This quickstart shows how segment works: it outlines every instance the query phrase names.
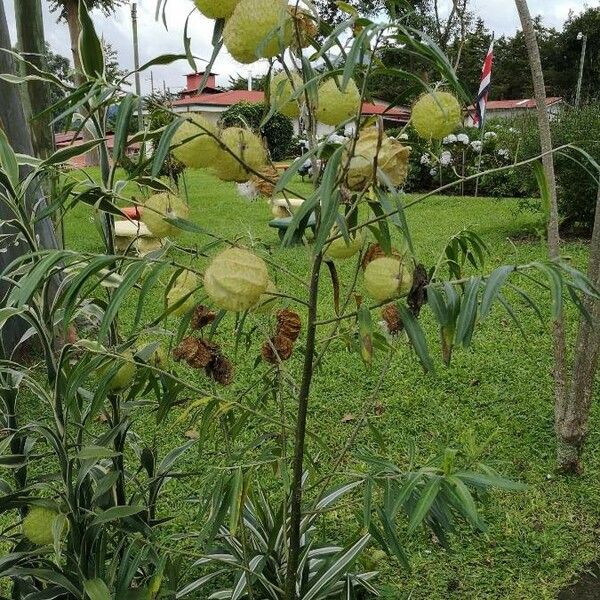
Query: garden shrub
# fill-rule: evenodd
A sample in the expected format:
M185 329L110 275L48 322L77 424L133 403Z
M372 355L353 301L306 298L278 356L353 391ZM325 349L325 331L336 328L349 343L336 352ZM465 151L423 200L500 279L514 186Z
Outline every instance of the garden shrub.
M480 130L467 127L457 134L449 136L440 144L425 146L417 140L413 132L408 128L409 142L413 148L410 173L405 191L429 191L440 185L458 180L462 174L464 157L464 176L474 175L478 172ZM589 232L593 226L598 185L586 158L575 149L554 154L558 189L558 205L562 229L568 230L576 227ZM540 148L536 114L488 122L484 136L481 172L536 157L540 154ZM600 104L591 104L578 109L568 108L551 123L554 147L558 147L571 142L589 154L596 162L600 161L600 148L596 140L600 139ZM485 175L479 179L479 194L497 198L519 198L519 207L524 210L540 211L538 187L530 164L525 166ZM469 196L475 192L475 179L464 183L464 193ZM458 185L446 191L453 195L461 193L462 188Z
M224 127L237 126L235 127L246 126L265 137L272 160L281 160L289 156L289 150L294 133L292 121L288 117L276 112L262 128L260 125L268 109L263 103L256 103L240 102L227 109L221 117L221 125Z
M527 127L518 128L517 123L506 121L489 122L482 142L480 129L474 128L464 128L437 143L426 145L419 141L412 129L408 128L404 136L408 135L407 141L413 148L411 159L411 170L406 191L428 191L449 183L455 182L464 177L474 176L476 173L505 166L530 156L532 143L523 143L524 131L528 135L536 135ZM479 195L494 197L530 198L538 192L530 167L522 167L488 174L479 178ZM473 195L476 190L476 180L472 179L445 191L452 195L460 194ZM480 169L479 164L481 142L483 145Z
M598 184L593 173L593 168L581 154L575 150L555 154L558 189L558 205L562 228L567 229L578 227L586 231L591 231L594 221ZM553 141L555 147L571 143L590 154L596 162L600 161L600 148L598 142L600 138L600 104L594 103L578 109L566 108L559 118L552 123Z

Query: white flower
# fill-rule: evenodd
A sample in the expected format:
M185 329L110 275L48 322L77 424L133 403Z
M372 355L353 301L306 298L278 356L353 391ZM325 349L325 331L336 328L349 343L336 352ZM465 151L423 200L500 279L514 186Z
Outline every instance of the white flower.
M498 156L499 156L502 158L506 159L510 158L510 153L508 149L499 149L497 152Z
M471 142L470 146L475 152L479 152L481 150L482 146L482 142L477 140L476 140L472 142Z
M238 194L242 197L249 201L253 201L259 196L259 192L253 183L249 181L242 183L238 183L237 186Z
M434 168L430 170L430 174L432 177L436 177L438 173L437 171L438 170Z
M468 145L470 140L467 134L461 133L456 136L458 142L464 144L464 145Z
M420 164L423 165L429 165L432 163L428 154L423 154L420 159Z
M509 130L510 133L518 133L518 129L514 128L515 127L510 127Z
M405 133L402 133L398 135L397 139L402 140L407 140L409 139L409 135Z
M339 135L335 133L331 133L327 138L327 142L335 144L343 144L347 142L349 140L345 136Z
M493 139L497 137L497 135L496 133L492 131L489 131L485 133L484 138L487 139Z
M450 134L444 138L442 142L445 146L446 145L452 144L457 142L457 136L453 134Z
M443 166L447 166L451 164L453 162L452 155L449 151L446 151L441 154L440 159L440 164Z

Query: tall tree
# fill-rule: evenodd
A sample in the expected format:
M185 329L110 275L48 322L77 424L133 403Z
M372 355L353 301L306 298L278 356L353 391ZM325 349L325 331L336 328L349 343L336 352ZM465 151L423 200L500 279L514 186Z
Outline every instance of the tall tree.
M59 19L64 20L68 25L73 61L75 69L74 80L80 86L85 80L82 70L81 60L79 54L78 43L81 31L79 19L79 4L84 1L89 10L96 8L100 9L105 15L109 15L113 13L117 7L128 2L127 0L50 0L51 10L59 13ZM98 155L96 150L87 153L85 157L87 165L93 165L98 164ZM83 133L84 139L91 139L91 136L84 127Z
M33 147L21 96L16 86L0 80L0 127L4 132L10 144L17 153L33 155ZM7 221L13 217L7 207L0 203L0 237L3 241L0 256L0 269L2 270L11 262L29 250L24 243L17 244L6 241L13 239L16 231ZM12 49L3 0L0 0L0 72L16 74L16 70L13 58L1 49ZM28 326L24 322L13 319L8 326L2 327L2 342L8 355L13 350ZM58 246L51 218L44 218L37 223L37 233L40 239L41 245L47 248L57 248ZM43 211L46 206L43 198L38 196L25 198L28 207L32 214L37 211ZM0 302L6 290L0 285ZM23 176L27 170L23 167Z
M582 98L588 101L597 100L600 95L599 87L600 83L600 8L589 8L578 15L570 14L561 33L560 54L556 59L559 60L560 74L561 94L570 99L574 98L577 80L582 41L577 37L580 32L587 36L587 47L583 73Z
M59 13L59 19L65 21L68 25L73 61L76 73L76 79L78 83L82 83L81 68L81 63L79 55L78 46L79 35L81 31L78 12L80 0L50 0L51 11ZM107 16L113 13L118 6L128 3L128 0L87 0L86 5L90 10L96 8L100 9Z
M17 41L18 49L28 61L40 69L46 70L46 50L43 21L41 0L15 0L14 6L17 30ZM37 116L50 106L50 87L47 82L32 80L25 83L24 107L30 126L33 148L36 156L45 158L53 151L53 134L50 124L50 115L42 117ZM24 75L33 75L35 70L25 64L22 69Z
M582 471L581 454L586 435L593 389L600 351L600 301L591 297L583 302L592 317L588 320L581 317L575 349L573 372L569 374L567 369L565 319L563 314L555 323L554 330L555 426L557 441L557 459L559 468L565 473L578 473ZM541 58L534 25L526 0L515 0L521 21L530 64L536 101L544 168L550 196L550 217L548 223L548 241L550 258L559 258L560 247L556 184L549 117L546 107L546 93ZM600 286L600 192L599 188L588 272L588 277L596 287Z
M46 41L45 48L45 61L47 71L58 77L62 81L68 82L72 80L72 69L69 59L59 54L54 53ZM53 105L65 97L65 91L57 86L50 86L50 105ZM62 131L64 126L64 121L59 121L54 123L54 132ZM59 114L52 115L52 119Z

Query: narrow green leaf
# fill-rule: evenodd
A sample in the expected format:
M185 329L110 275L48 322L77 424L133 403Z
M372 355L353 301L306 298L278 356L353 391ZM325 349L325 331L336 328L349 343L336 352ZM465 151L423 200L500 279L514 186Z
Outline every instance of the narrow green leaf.
M84 589L87 596L91 600L112 600L112 596L106 584L103 580L99 578L87 580L84 583Z
M460 312L457 319L455 340L456 344L461 344L465 347L469 347L477 317L478 307L478 297L481 281L481 277L475 277L469 279L464 288L464 292L461 304Z
M442 479L438 476L433 476L425 486L422 491L419 499L414 510L410 516L408 530L409 535L415 532L417 528L424 520L427 516L440 490Z
M174 134L183 121L178 119L176 119L167 126L161 138L157 148L154 154L151 173L152 177L157 177L161 170L164 162L170 150L171 142Z
M407 569L409 568L409 562L408 557L402 546L398 537L394 523L390 519L387 513L379 509L378 514L381 521L383 530L389 550L393 553L400 563Z
M135 105L135 98L133 94L129 94L120 102L115 125L114 137L113 158L116 162L124 156L127 145L128 132Z
M144 506L137 506L134 505L130 506L115 506L103 511L99 512L90 525L100 525L112 521L120 519L134 515L146 510Z
M9 143L6 135L2 129L0 129L0 166L4 171L8 177L14 189L17 189L19 185L19 170L17 158L12 148Z
M489 314L493 303L510 274L515 271L515 267L510 265L502 266L493 271L489 277L485 282L485 287L481 303L480 314L482 319L486 318Z
M324 597L324 593L336 582L339 576L358 556L371 540L371 535L367 534L362 537L352 546L338 556L331 563L327 563L325 569L317 574L314 581L307 591L303 596L303 600L313 600Z
M242 469L238 467L235 471L231 481L230 500L229 523L229 528L231 535L235 536L239 523L243 500L244 490L244 478Z
M367 365L371 365L373 354L373 325L370 311L364 303L358 310L358 319L361 355L363 360Z
M81 28L78 44L79 54L83 70L88 79L94 79L104 77L105 69L105 64L104 53L101 42L97 35L85 1L86 0L79 0L79 20Z
M429 353L427 344L424 332L419 322L409 310L401 303L396 303L401 315L404 327L411 344L415 351L425 371L430 372L434 372L434 365Z

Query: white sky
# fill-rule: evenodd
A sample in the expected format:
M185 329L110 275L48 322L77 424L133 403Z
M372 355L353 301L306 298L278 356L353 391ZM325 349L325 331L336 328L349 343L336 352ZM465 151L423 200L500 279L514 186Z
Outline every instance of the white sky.
M155 22L156 0L138 0L138 11L141 63L145 62L158 55L166 53L183 53L183 34L186 17L193 7L193 0L168 0L168 32L161 22ZM121 7L115 16L108 19L96 13L94 19L98 32L118 50L120 63L126 68L132 68L133 63L130 7ZM488 27L498 35L514 32L518 27L518 17L512 0L472 0L475 11L482 16ZM542 15L545 24L559 28L567 17L570 9L578 13L586 6L596 7L600 4L599 0L530 0L531 13ZM208 59L211 53L212 22L196 13L191 18L189 32L192 38L192 46L194 55ZM48 3L44 1L45 35L53 50L70 58L70 44L66 25L56 22L56 16L48 12ZM168 67L158 67L153 69L155 87L162 86L164 81L173 92L184 86L184 75L191 70L186 61L181 61ZM229 76L238 73L249 75L249 66L237 64L223 49L213 70L219 74L218 83L225 86ZM13 44L16 37L14 23L13 0L4 0ZM150 73L146 72L142 77L143 92L150 91ZM253 73L258 74L264 72L266 66L256 63L252 67Z

